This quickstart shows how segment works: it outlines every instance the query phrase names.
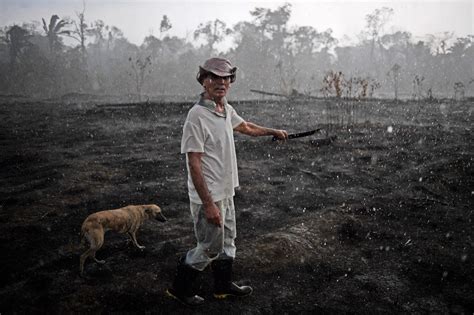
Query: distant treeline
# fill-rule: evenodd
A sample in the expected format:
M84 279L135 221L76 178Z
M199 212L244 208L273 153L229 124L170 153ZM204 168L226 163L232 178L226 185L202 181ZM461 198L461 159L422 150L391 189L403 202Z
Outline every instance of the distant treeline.
M291 5L286 4L274 10L258 7L251 11L252 22L239 22L231 28L219 19L200 24L194 32L194 44L183 38L167 35L173 23L163 14L159 36L148 35L140 46L130 43L117 27L106 25L102 20L88 21L85 9L72 19L65 20L55 15L43 18L41 23L28 23L7 26L0 30L0 94L46 97L55 97L70 93L121 95L133 95L138 100L161 95L189 97L201 91L195 77L199 65L210 56L220 55L228 58L239 67L238 80L233 87L233 95L237 98L255 98L261 96L250 93L251 89L286 95L353 97L360 98L374 96L413 98L442 97L462 98L474 94L474 35L456 39L452 33L428 35L425 41L415 41L409 32L384 33L394 10L384 7L366 15L366 28L361 32L356 44L343 47L333 35L331 29L319 30L309 26L290 27ZM223 53L219 46L229 36L233 38L235 44ZM73 39L76 45L64 45L65 37Z

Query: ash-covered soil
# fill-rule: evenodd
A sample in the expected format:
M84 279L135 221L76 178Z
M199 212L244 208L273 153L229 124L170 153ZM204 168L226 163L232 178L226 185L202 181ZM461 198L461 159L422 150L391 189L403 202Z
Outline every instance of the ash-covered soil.
M99 105L7 100L0 105L0 230L1 261L0 270L0 313L140 312L159 313L191 312L204 313L446 313L471 314L474 310L474 230L472 226L474 189L473 168L472 102L415 102L397 103L386 101L354 102L357 123L349 128L328 124L327 109L336 108L335 100L293 103L277 102L234 102L234 106L246 120L295 132L324 127L323 133L277 144L268 138L236 137L241 187L235 197L238 224L237 255L234 275L238 282L253 285L254 293L249 298L218 301L212 299L212 278L209 271L203 272L199 287L208 304L197 310L191 310L166 297L164 292L172 280L177 258L195 244L188 205L184 156L179 153L182 123L191 104L133 104ZM105 245L96 256L108 262L102 267L88 260L85 277L78 276L79 256L85 249L79 246L80 223L92 212L133 204L159 204L169 220L165 223L147 221L138 232L138 241L147 248L143 251L136 250L125 235L107 232ZM330 143L320 140L331 136L338 137Z

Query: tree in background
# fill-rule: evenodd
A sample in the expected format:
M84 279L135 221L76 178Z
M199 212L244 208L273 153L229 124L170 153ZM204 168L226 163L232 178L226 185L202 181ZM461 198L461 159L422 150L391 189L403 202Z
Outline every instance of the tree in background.
M200 23L198 27L194 33L194 40L198 39L203 36L206 41L211 54L214 51L215 45L220 42L224 39L226 35L230 35L233 31L229 28L227 28L226 23L218 19L213 20L215 21L209 21L205 23Z
M4 29L2 39L6 45L0 45L0 79L2 91L9 94L36 95L48 96L53 89L59 90L52 71L52 65L50 61L46 56L49 55L49 44L46 37L40 35L37 31L37 24L33 23L23 23L22 26L15 25L9 26Z
M27 51L32 45L29 41L31 35L27 29L17 25L14 25L6 29L2 37L3 42L5 42L8 52L9 60L8 64L2 65L2 73L6 73L10 74L1 78L0 81L2 86L1 90L7 92L17 94L25 93L21 89L21 81L23 65Z
M94 38L94 43L97 44L101 45L104 41L106 35L106 31L105 27L106 27L105 23L101 20L100 19L92 22L89 28L88 28L86 33Z
M7 44L9 49L10 61L10 69L13 70L15 69L15 65L19 62L20 57L25 50L32 45L29 41L31 36L27 30L17 25L13 25L15 26L10 27L6 33L5 39L4 39Z
M454 90L454 99L456 100L460 100L464 99L465 95L465 86L463 82L455 82L453 86Z
M302 89L307 95L318 90L315 86L315 78L319 79L323 77L325 72L331 64L332 50L337 41L332 35L332 30L328 29L322 32L317 31L315 28L305 26L291 29L287 40L290 44L290 54L286 57L291 60L290 66L297 69L295 80L298 82L298 87Z
M75 12L76 16L76 20L69 21L69 24L74 26L73 30L70 31L69 37L77 41L79 45L74 49L67 53L71 61L69 64L71 68L75 69L74 73L71 76L75 82L77 82L79 86L78 90L82 92L85 90L90 89L90 83L87 66L87 58L86 41L88 36L89 30L85 17L85 0L83 2L83 7L81 12Z
M426 35L428 39L428 43L432 51L436 55L443 55L447 54L448 47L448 43L451 41L454 36L454 32L443 32L439 34L430 34Z
M126 90L123 85L129 80L128 69L128 63L127 61L130 56L135 54L138 49L135 45L131 45L123 36L123 32L118 27L106 25L102 20L95 20L87 31L88 35L93 38L93 42L88 45L88 59L89 75L93 89L97 91L108 92L119 88L123 91Z
M66 30L65 27L69 25L67 20L60 19L57 14L51 16L49 23L48 25L43 17L42 20L43 24L42 26L48 40L49 48L50 66L46 73L48 79L52 80L54 87L50 87L48 90L48 96L50 97L59 92L60 93L66 90L65 82L63 77L65 74L63 70L65 65L68 61L64 59L65 55L60 53L63 51L62 35L70 36L70 30Z
M296 87L296 78L299 72L295 64L295 59L293 53L290 48L292 44L291 35L288 28L288 24L291 14L291 4L287 3L273 10L265 8L258 7L251 11L250 13L253 18L254 30L258 34L254 39L256 42L256 48L260 66L258 69L261 75L265 76L268 87L259 87L262 89L267 89L278 86L281 92L285 94L290 94Z
M398 95L399 81L401 66L395 63L387 73L387 77L388 75L392 80L392 84L394 91L394 99L397 100L398 100Z
M466 90L470 88L474 75L474 35L470 35L466 37L457 38L453 45L448 49L449 57L446 62L447 64L446 69L451 72L455 76L454 81L461 82L465 85Z
M260 42L261 40L259 32L257 28L253 23L247 22L239 22L234 26L233 31L234 42L235 48L229 52L229 58L233 60L233 63L239 65L239 84L235 84L233 88L234 92L238 94L247 94L250 89L258 89L263 90L269 87L268 81L270 78L266 80L260 80L260 82L253 82L252 78L257 78L261 76L272 75L268 73L270 63L268 59L260 49Z
M127 41L120 30L99 20L87 23L85 17L85 5L71 22L69 31L65 21L53 15L48 24L45 19L42 23L17 26L11 25L3 28L0 35L3 40L0 44L0 81L2 93L25 94L50 97L76 91L114 95L130 92L135 93L137 89L130 76L131 69L130 56L150 56L151 64L147 66L147 74L139 93L160 97L164 95L184 97L197 94L200 89L194 79L196 67L217 50L219 44L231 35L234 41L232 46L226 51L219 50L221 55L232 60L239 68L239 81L233 88L235 98L254 97L248 93L250 89L293 95L321 95L324 75L332 69L340 69L347 78L366 78L363 84L344 80L341 97L372 96L376 89L379 97L396 92L396 99L416 94L415 76L423 77L423 96L453 96L453 85L458 82L463 83L466 97L473 93L474 55L474 36L455 38L449 32L436 34L415 42L410 33L400 31L389 33L384 31L393 11L388 8L377 9L367 16L364 36L359 38L358 42L341 46L333 36L331 30L322 31L306 26L289 26L292 5L286 4L276 8L256 8L250 11L251 21L242 21L233 26L232 34L217 20L201 24L195 33L202 44L199 48L185 38L166 35L172 24L166 15L162 15L159 37L147 36L143 44L138 46ZM75 39L73 47L62 44L62 38L68 35ZM339 94L333 88L332 95Z
M337 98L341 98L345 84L344 76L342 72L340 71L337 72L332 70L327 72L323 79L323 86L322 91L324 96L326 97L330 95L334 95L334 93Z
M172 27L171 20L164 14L160 23L160 38L150 35L145 38L143 43L140 48L143 51L150 57L151 67L150 71L153 71L157 73L161 73L161 68L164 63L163 60L166 53L166 46L163 41L168 41L168 35L163 40L163 34L170 30Z
M413 80L413 95L412 95L414 100L421 100L423 96L423 81L425 80L424 76L415 75L414 79Z
M146 75L150 73L149 67L151 64L151 58L152 57L148 56L144 58L138 57L135 58L129 57L129 61L131 66L132 72L130 75L133 76L134 81L138 100L140 103L142 99L142 91L143 85L145 81Z
M370 41L371 45L370 50L370 59L374 61L374 65L378 68L376 64L377 60L375 53L375 46L377 45L380 49L381 54L379 60L378 66L383 62L383 51L381 43L382 34L385 26L390 19L394 12L392 8L382 7L382 8L374 10L374 12L366 15L366 32Z
M129 42L124 38L124 34L123 33L118 27L114 26L106 26L105 28L107 32L107 39L106 44L107 42L106 50L108 53L111 49L112 45L117 45L120 41L125 41Z
M320 38L321 34L314 28L310 26L304 26L296 28L292 33L293 37L292 47L291 47L295 55L300 55L309 56L313 54L321 45Z
M58 15L51 16L49 24L47 25L45 20L46 19L42 18L43 24L43 28L46 33L47 39L48 37L50 53L54 56L57 51L61 49L62 42L60 36L65 35L70 35L70 30L64 30L64 27L68 25L68 21L60 19Z
M167 16L168 15L163 15L163 17L160 24L160 37L162 37L164 33L171 29L172 27L172 26L171 22Z
M82 53L85 55L86 49L86 44L85 46L86 39L88 32L88 27L85 21L85 2L83 2L83 9L81 13L76 12L76 14L77 20L75 20L71 22L70 23L74 25L74 30L70 32L69 36L79 42L80 48Z
M254 17L254 21L261 34L262 42L263 46L267 42L272 43L273 48L281 49L283 45L287 32L287 24L290 18L291 14L291 4L287 3L282 6L274 10L258 7L249 13Z

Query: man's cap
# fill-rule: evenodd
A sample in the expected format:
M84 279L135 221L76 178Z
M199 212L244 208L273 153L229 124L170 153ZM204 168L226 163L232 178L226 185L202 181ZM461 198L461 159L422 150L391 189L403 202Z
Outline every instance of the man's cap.
M201 86L205 77L208 73L212 73L218 76L222 77L231 76L231 83L235 81L236 75L237 67L232 66L229 60L223 58L219 58L211 58L205 61L204 65L199 66L199 71L196 77Z

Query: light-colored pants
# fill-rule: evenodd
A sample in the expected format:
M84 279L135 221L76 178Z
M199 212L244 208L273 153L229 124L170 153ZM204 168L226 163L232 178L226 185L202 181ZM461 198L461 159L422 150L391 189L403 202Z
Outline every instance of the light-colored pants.
M190 203L191 212L194 223L194 229L197 241L197 246L187 252L185 263L198 270L203 271L214 259L224 259L235 258L236 249L234 241L236 237L236 230L235 211L233 197L219 201L215 203L220 210L223 226L219 227L208 222L205 215L204 207L200 204Z

